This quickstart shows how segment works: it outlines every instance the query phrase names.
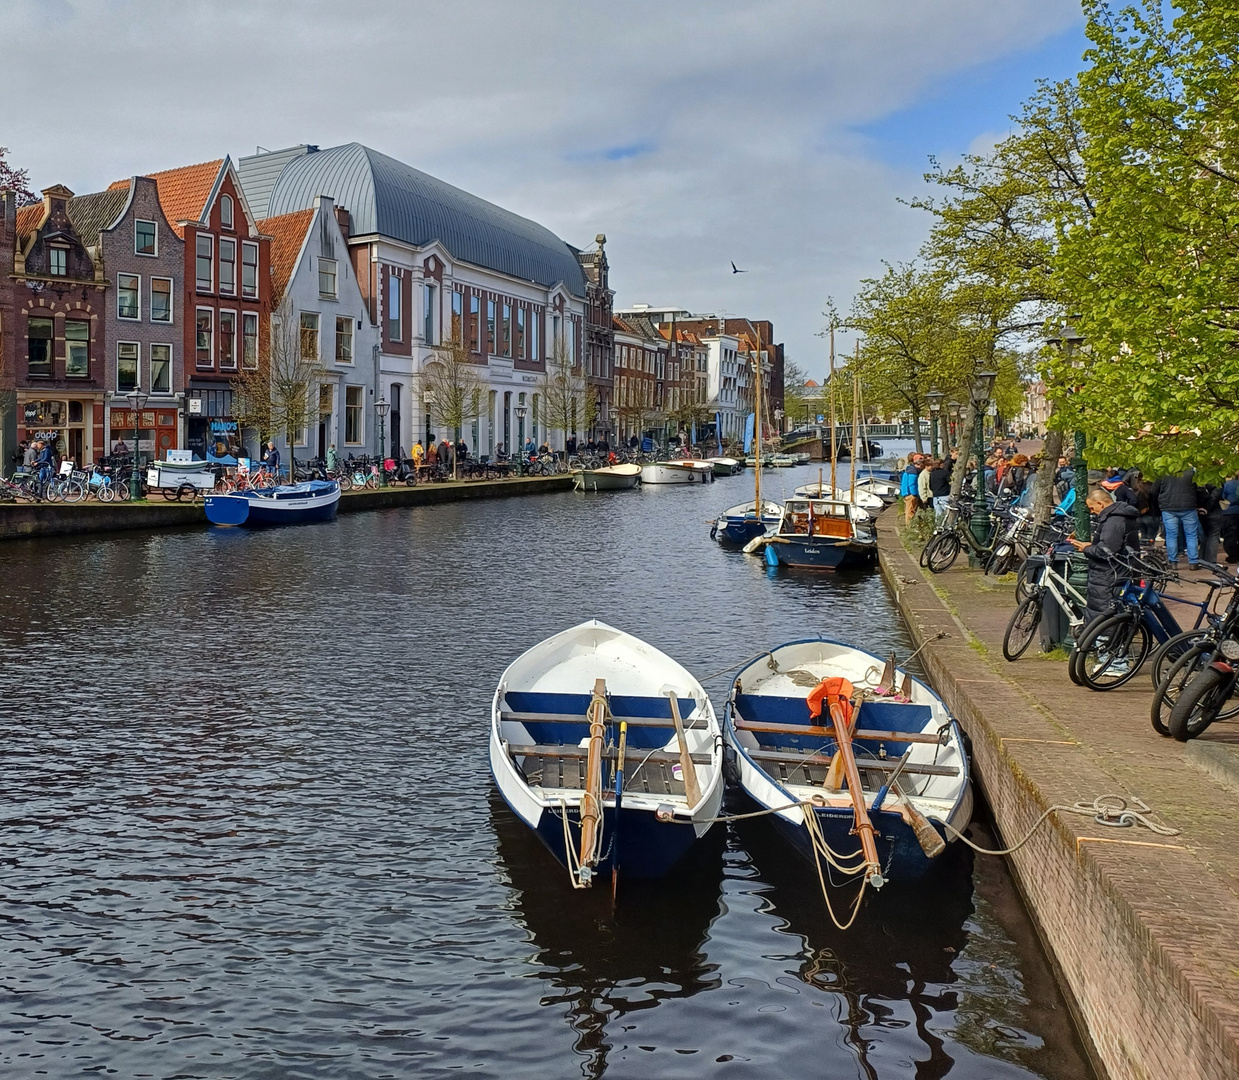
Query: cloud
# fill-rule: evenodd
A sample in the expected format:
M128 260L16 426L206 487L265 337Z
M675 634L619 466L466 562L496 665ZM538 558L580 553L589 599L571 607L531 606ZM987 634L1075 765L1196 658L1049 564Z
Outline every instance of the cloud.
M923 123L888 132L903 148L898 156L882 152L881 122L932 100L962 74L1036 49L1079 23L1076 0L874 0L860 5L791 0L763 4L726 0L636 0L606 5L567 0L476 0L468 5L312 0L218 0L197 4L152 0L10 0L0 8L0 40L6 41L6 146L39 186L61 181L77 191L97 190L118 177L265 147L358 140L545 224L578 246L605 231L619 304L649 301L770 318L803 367L821 368L820 311L828 294L846 306L860 278L880 271L880 260L913 255L928 222L895 200L916 190L925 154L943 150L919 138ZM1015 109L1025 90L949 135L957 153ZM58 56L74 58L62 94L48 83L49 34ZM731 259L751 270L738 278L730 274Z

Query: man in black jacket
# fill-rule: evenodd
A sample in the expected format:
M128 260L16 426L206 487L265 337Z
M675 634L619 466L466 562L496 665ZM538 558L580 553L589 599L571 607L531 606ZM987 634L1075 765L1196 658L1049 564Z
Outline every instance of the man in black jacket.
M1091 544L1073 538L1070 542L1084 553L1088 560L1087 607L1085 618L1086 623L1109 609L1117 585L1129 577L1118 560L1127 555L1138 555L1140 551L1139 516L1137 509L1126 503L1115 502L1109 492L1100 487L1092 487L1089 492L1086 503L1090 511L1098 515Z
M1159 478L1153 486L1153 495L1161 510L1164 528L1167 558L1173 567L1177 562L1179 551L1179 530L1181 526L1185 539L1189 565L1191 569L1196 569L1198 561L1199 526L1197 490L1193 481L1194 469L1188 467L1179 474Z

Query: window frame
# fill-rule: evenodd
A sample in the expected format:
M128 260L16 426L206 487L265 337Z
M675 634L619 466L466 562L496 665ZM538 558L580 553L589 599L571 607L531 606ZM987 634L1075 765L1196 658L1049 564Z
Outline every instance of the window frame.
M221 227L232 231L235 227L235 207L233 197L227 193L222 193L219 200L219 214Z
M502 303L501 329L502 357L509 358L513 357L512 344L512 305L508 300Z
M218 314L216 338L219 358L218 367L219 371L234 371L239 370L239 358L237 352L237 330L238 326L237 311L232 309L219 309ZM230 337L230 344L231 364L225 364L223 348ZM232 326L230 334L225 335L224 324L226 316L230 317Z
M513 354L516 359L526 360L527 337L526 332L526 307L522 305L517 305L515 310Z
M134 254L143 257L158 257L159 252L158 233L158 223L152 220L142 219L135 219L134 226ZM140 225L150 225L152 236L152 251L144 251L139 247L138 238L138 229Z
M54 359L55 323L54 318L28 318L27 325L27 351L26 355L28 376L34 378L51 378L54 373ZM46 365L46 371L35 371L31 366L31 357L30 342L35 340L46 341L46 358L38 363ZM34 323L46 323L48 327L48 333L46 338L33 338L30 332Z
M344 397L344 445L355 446L365 446L365 387L346 385ZM355 439L349 440L349 430L355 410L357 430ZM350 402L351 391L356 391L360 400L356 406Z
M235 296L237 284L236 239L221 236L218 243L218 267L217 271L218 283L218 290L221 295ZM225 265L229 265L231 269L231 280L225 288L225 283L223 270ZM225 253L226 247L231 253L231 257L225 260Z
M530 321L530 358L536 362L540 361L543 358L538 354L539 338L538 327L541 321L541 311L538 309L533 309Z
M49 276L58 277L68 277L67 263L68 247L60 245L49 245L48 251L49 255L48 264ZM56 268L59 263L59 269Z
M257 370L259 366L258 350L259 346L259 317L257 312L242 312L242 326L241 335L242 349L240 358L242 370ZM250 360L250 352L248 345L251 340L253 341L252 364ZM253 330L251 335L249 328L252 325Z
M215 312L213 308L200 306L195 309L195 367L204 370L215 370L215 354L214 350L215 336ZM208 317L207 336L207 343L205 347L201 346L199 336L202 332L200 324L201 318L204 314ZM204 362L202 356L204 351L207 358Z
M464 292L459 288L453 288L451 304L451 336L454 341L464 342Z
M171 343L150 343L148 347L148 383L151 394L159 393L168 395L172 395L172 375L173 367L172 363L173 347ZM155 386L154 367L156 362L155 353L156 349L167 349L167 389L160 389Z
M402 278L396 274L394 270L388 269L388 284L386 300L386 329L388 340L394 343L400 343L403 339L403 316L404 306L403 301Z
M300 311L298 321L298 345L300 358L304 361L321 362L321 317L319 312L307 311ZM314 346L312 355L307 355L306 348L306 334L312 329ZM307 320L312 320L312 326L307 324Z
M90 379L90 361L91 323L89 319L73 318L66 318L64 330L65 349L64 354L64 370L66 379ZM83 362L82 370L78 373L70 372L70 352L74 345L80 345L83 350ZM69 338L68 328L70 324L85 326L85 340L83 345L81 338Z
M259 246L256 242L242 241L241 246L242 252L241 297L253 299L259 297L259 271ZM247 272L252 269L253 283L247 283ZM252 262L247 258L252 253Z
M475 354L480 354L482 350L481 296L474 292L470 294L470 310L469 314L470 324L470 349Z
M117 394L123 394L141 388L141 352L140 343L135 341L117 341L116 346L116 370L115 385ZM134 386L121 386L121 350L132 346L133 352L134 375L135 381Z
M150 281L150 287L148 291L149 307L149 322L161 325L171 325L174 321L174 306L175 284L174 279L170 277L151 276ZM168 299L167 318L162 319L156 317L153 303L156 293L155 282L166 282L168 287L167 292Z
M338 264L337 259L318 257L318 294L321 299L338 300ZM331 284L331 291L324 291L323 284L325 267L329 269Z
M215 248L213 235L208 233L197 233L195 237L195 293L210 294L214 292L215 276ZM200 275L200 270L203 265L207 266L209 275L205 289L202 284L203 279ZM206 252L202 251L204 240L206 245Z
M486 355L491 356L497 355L495 349L497 339L496 312L496 300L492 297L488 297L486 311Z
M350 316L344 316L336 315L336 331L334 357L335 355L335 363L352 366L354 362L354 319ZM347 359L341 359L341 345L342 337L341 326L347 327L348 354Z
M424 346L432 346L437 344L436 335L436 326L439 321L435 317L435 308L437 293L436 285L432 282L423 282L422 286L423 314L422 337Z
M142 318L141 314L142 300L141 275L125 272L118 272L116 276L116 316L118 320L140 322ZM130 292L122 287L121 282L122 278L130 278L135 283L132 290L134 296L133 315L122 314L121 303L122 292Z

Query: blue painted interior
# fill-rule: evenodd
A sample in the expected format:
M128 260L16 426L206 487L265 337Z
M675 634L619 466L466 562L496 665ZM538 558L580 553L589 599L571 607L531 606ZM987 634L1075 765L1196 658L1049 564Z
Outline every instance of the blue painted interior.
M513 712L578 715L583 718L580 724L522 721L536 743L552 745L576 745L590 733L584 718L592 699L590 694L514 691L507 691L504 698L508 707ZM613 716L624 717L666 719L668 728L628 728L627 743L634 748L652 749L664 746L671 737L672 720L669 699L663 696L639 696L609 695L608 700ZM680 716L687 725L698 709L696 703L690 699L680 699Z
M750 694L737 694L734 701L735 713L742 719L757 723L821 725L827 722L820 718L811 719L806 698ZM868 729L920 733L931 718L932 710L928 705L883 701L867 701L862 705L861 724ZM834 753L834 740L823 741L821 735L806 735L753 732L760 745L771 749L787 747L815 749L825 753ZM888 755L901 755L910 743L887 741L883 744ZM876 754L879 744L877 740L853 740L857 747Z

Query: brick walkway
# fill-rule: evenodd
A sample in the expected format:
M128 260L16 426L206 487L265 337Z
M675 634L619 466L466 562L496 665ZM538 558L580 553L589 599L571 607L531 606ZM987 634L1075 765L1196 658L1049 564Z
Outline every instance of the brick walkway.
M1036 921L1070 992L1102 1068L1114 1077L1233 1077L1239 1074L1239 785L1239 734L1234 725L1215 725L1198 747L1157 736L1148 719L1152 680L1142 672L1126 686L1103 694L1076 687L1068 679L1065 661L1036 656L1036 645L1015 665L1004 661L1000 644L1014 604L1013 587L998 585L961 566L939 576L924 574L895 535L893 512L884 518L880 536L884 571L914 632L922 640L944 629L949 635L921 653L933 681L973 738L975 768L1007 843L1019 839L1044 808L1110 793L1137 797L1152 807L1155 820L1182 831L1165 839L1145 830L1105 828L1086 817L1058 815L1011 861Z

